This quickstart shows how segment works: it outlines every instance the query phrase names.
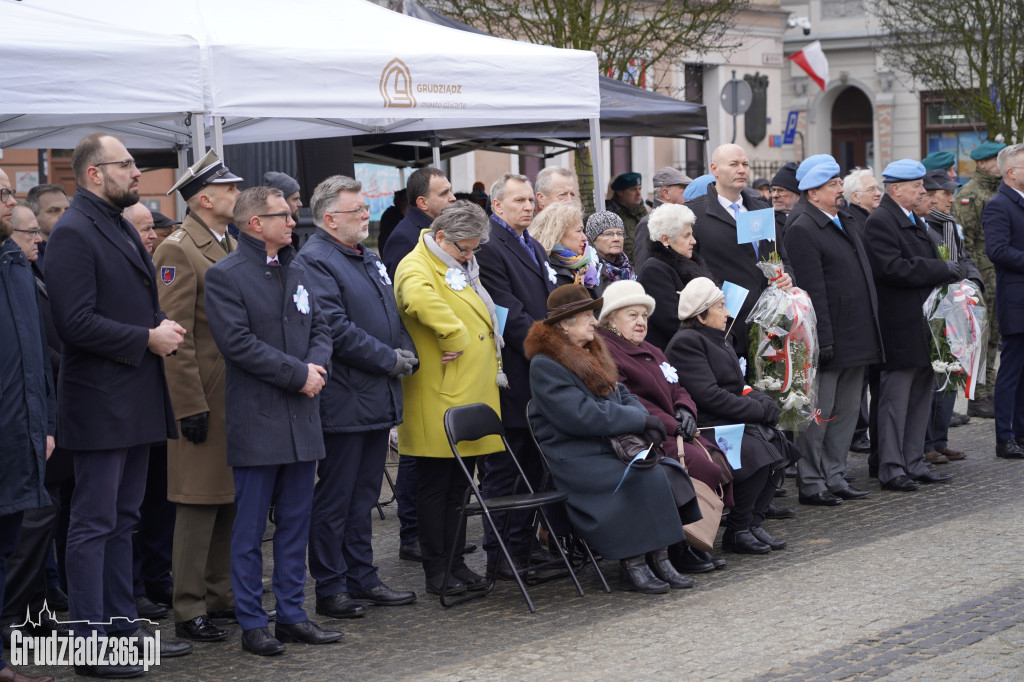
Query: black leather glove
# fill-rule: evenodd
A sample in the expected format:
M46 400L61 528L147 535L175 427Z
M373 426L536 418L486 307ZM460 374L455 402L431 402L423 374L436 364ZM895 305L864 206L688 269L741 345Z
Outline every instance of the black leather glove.
M180 430L182 435L189 441L196 444L200 444L206 441L208 430L209 412L205 412L187 417L181 419Z
M819 364L829 364L834 358L834 345L824 345L819 350Z
M963 268L959 262L951 261L945 261L949 270L949 276L948 283L956 282L964 278L964 272Z
M653 416L649 415L645 417L645 422L643 434L644 439L656 446L661 444L667 436L667 432L665 427L661 420Z
M777 404L773 402L764 401L762 404L764 408L764 415L762 421L763 424L770 426L775 426L778 422L781 412Z
M697 425L694 415L686 407L678 406L675 411L675 417L678 423L674 434L681 436L686 441L692 441L697 431Z

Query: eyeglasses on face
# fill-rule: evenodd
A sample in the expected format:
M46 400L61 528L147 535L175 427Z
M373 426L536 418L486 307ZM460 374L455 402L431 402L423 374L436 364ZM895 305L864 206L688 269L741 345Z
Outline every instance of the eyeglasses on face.
M15 189L0 188L0 204L6 204L10 199L14 197L15 193Z
M275 213L271 214L257 214L257 217L266 218L271 218L278 217L286 219L292 214L285 210L284 212Z
M41 229L38 228L34 229L18 229L16 228L12 231L32 235L33 237L41 235Z
M135 167L136 163L134 159L130 158L124 160L118 161L114 161L102 162L94 164L96 167L107 165L115 165L122 169L129 169Z
M461 246L456 242L451 242L461 254L475 254L481 250L482 246L478 246L472 249L466 249Z
M620 230L606 230L601 233L598 237L620 238L624 238L624 232Z
M340 211L341 210L327 212L333 214L349 214L360 215L365 212L369 212L370 208L367 204L361 204L361 205L352 210Z

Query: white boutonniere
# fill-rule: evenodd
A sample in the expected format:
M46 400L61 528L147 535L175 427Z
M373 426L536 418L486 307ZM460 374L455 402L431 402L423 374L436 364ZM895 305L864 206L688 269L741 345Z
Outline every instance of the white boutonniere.
M544 264L545 268L546 268L549 281L553 284L557 282L557 275L553 268L551 267L549 263L545 261Z
M445 280L448 286L455 291L461 291L467 287L469 283L466 274L461 270L454 268L450 268L446 271Z
M308 291L300 284L299 284L293 297L293 301L296 305L298 311L303 314L307 314L310 312L309 297Z
M678 383L678 372L673 366L666 362L662 362L660 366L665 378L668 383Z
M380 261L376 261L376 265L381 280L383 284L387 285L391 285L392 281L389 276L386 268L384 264Z

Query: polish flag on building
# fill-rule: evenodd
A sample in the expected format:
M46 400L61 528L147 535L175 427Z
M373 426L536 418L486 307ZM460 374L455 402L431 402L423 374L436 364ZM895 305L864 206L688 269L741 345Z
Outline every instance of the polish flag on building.
M820 41L814 41L801 50L788 57L804 70L817 84L824 92L829 79L829 70L828 63L821 46Z

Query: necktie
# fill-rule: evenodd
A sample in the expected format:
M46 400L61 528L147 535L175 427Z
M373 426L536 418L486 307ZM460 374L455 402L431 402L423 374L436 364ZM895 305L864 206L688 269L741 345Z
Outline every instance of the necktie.
M271 259L267 262L268 267L269 266L277 267L280 265L278 260L277 257L275 257Z
M229 242L229 238L226 234L219 242L220 245L225 252L226 253L230 253L231 251Z
M832 222L841 230L843 230L843 227L840 220L839 220L838 216L836 216L832 218Z

